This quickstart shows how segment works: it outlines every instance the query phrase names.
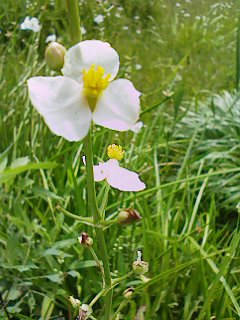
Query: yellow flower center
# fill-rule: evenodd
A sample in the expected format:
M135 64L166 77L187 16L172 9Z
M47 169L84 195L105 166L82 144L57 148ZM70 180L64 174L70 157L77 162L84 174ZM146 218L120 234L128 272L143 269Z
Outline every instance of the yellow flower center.
M102 90L106 89L109 83L109 80L111 76L112 75L108 74L104 77L105 68L104 70L104 68L100 66L96 67L95 65L91 65L91 67L87 70L83 69L83 75L84 87L88 95L96 97L99 95Z
M119 161L120 160L124 157L125 152L119 144L119 146L114 144L110 145L109 145L107 149L107 153L109 158L111 159L115 159Z

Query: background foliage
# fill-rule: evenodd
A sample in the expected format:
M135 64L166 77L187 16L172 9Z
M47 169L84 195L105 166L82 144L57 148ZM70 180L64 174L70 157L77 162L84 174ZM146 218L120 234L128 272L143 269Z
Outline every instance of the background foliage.
M142 248L144 259L150 263L149 282L145 283L133 277L114 290L114 309L123 303L123 319L141 319L141 311L145 305L144 319L240 319L239 244L239 175L240 106L239 93L235 90L237 20L239 12L237 1L189 0L174 1L158 0L81 1L82 24L87 32L82 38L108 40L120 54L121 64L120 76L129 78L142 93L142 120L146 126L137 134L130 132L120 134L95 127L94 143L95 161L106 160L106 146L111 143L119 143L126 149L125 166L141 173L141 179L147 183L147 190L137 194L122 193L111 189L106 215L114 218L120 208L135 207L143 217L140 223L125 227L114 225L106 230L111 269L114 276L121 276L130 270L138 248ZM92 233L91 229L65 216L55 208L59 205L71 212L87 216L85 168L81 160L83 143L69 143L53 135L29 103L26 82L30 76L52 74L44 62L45 40L48 34L55 33L62 44L69 48L68 25L65 2L60 0L24 1L3 0L0 4L0 55L0 88L1 92L0 111L0 215L0 265L1 319L73 319L74 313L66 297L73 295L86 303L99 291L101 278L89 253L78 245L77 237L82 230ZM38 17L42 26L41 33L20 30L20 24L27 15ZM125 302L122 293L129 285L135 286L135 294L132 300ZM96 185L100 203L105 189L104 182ZM101 320L101 304L95 306L94 316ZM95 24L94 19L98 14L105 16L102 24ZM162 91L175 92L170 98Z

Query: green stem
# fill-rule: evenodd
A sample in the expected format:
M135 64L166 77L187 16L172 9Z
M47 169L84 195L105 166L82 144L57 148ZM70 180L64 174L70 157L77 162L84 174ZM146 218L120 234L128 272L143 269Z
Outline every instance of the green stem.
M90 129L87 136L84 140L84 146L86 158L87 174L88 205L90 209L95 224L99 224L101 220L101 216L97 205L95 187L93 172L93 160L92 149L91 132ZM80 21L78 7L78 0L66 0L67 4L69 20L69 27L70 31L71 41L73 45L81 41L82 37L81 36ZM111 288L111 277L109 264L108 257L104 235L103 228L95 227L95 230L101 258L103 262L106 288ZM107 293L105 297L105 320L110 320L111 313L112 297L112 288Z
M97 206L95 187L93 172L93 157L91 135L91 130L88 134L84 141L84 148L86 157L87 175L88 204L91 212L93 216L94 221L97 225L101 220L101 216ZM103 230L102 228L95 228L96 235L100 253L101 258L103 262L103 265L105 277L105 283L107 288L110 287L112 282L111 277L109 264L107 250ZM105 320L109 320L111 315L112 294L112 290L109 290L105 297Z
M74 45L83 40L82 39L82 38L80 26L80 21L78 5L78 1L74 0L66 0L67 4L68 13L69 23L69 28L71 41L72 45Z

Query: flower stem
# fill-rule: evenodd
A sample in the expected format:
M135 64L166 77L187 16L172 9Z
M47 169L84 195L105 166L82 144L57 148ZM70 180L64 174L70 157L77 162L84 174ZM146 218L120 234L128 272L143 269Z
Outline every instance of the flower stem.
M72 45L74 45L83 40L82 39L82 38L80 26L80 21L78 5L78 1L74 0L66 0L67 4L68 13L69 23L69 28L71 41Z
M101 220L101 216L97 206L95 187L93 172L93 159L91 135L91 130L88 134L84 141L84 148L86 157L87 173L87 182L88 198L88 202L95 224L99 223ZM96 235L98 243L100 254L103 264L105 279L106 288L111 287L111 283L112 283L106 246L103 230L102 228L95 228ZM112 289L108 291L105 297L105 320L109 320L111 315L112 293Z
M89 206L95 224L99 224L102 219L97 204L95 186L94 178L93 173L93 159L92 148L91 131L90 129L87 136L84 140L84 148L86 157L87 175L88 206ZM82 40L81 34L79 13L78 8L78 0L66 0L67 4L69 20L69 24L70 34L72 45L76 44ZM108 257L104 235L103 228L99 227L95 227L96 236L101 258L102 259L105 279L106 289L111 288L111 283L112 283L109 264ZM105 297L105 316L104 320L110 320L112 304L112 288L107 293Z

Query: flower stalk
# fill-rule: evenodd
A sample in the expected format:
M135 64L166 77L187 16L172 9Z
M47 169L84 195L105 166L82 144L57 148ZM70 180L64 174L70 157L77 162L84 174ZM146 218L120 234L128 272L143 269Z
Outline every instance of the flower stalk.
M86 157L87 177L88 206L93 217L94 223L97 224L102 220L102 218L98 208L97 203L93 170L93 159L92 146L91 129L88 133L84 140L84 149ZM70 33L72 45L76 44L82 40L81 34L79 13L78 8L78 0L67 0L68 13L69 19ZM106 289L111 288L112 281L111 277L106 244L104 236L103 228L96 227L95 230L100 253L100 257L103 263L104 276ZM105 294L105 320L110 320L112 304L112 288Z

